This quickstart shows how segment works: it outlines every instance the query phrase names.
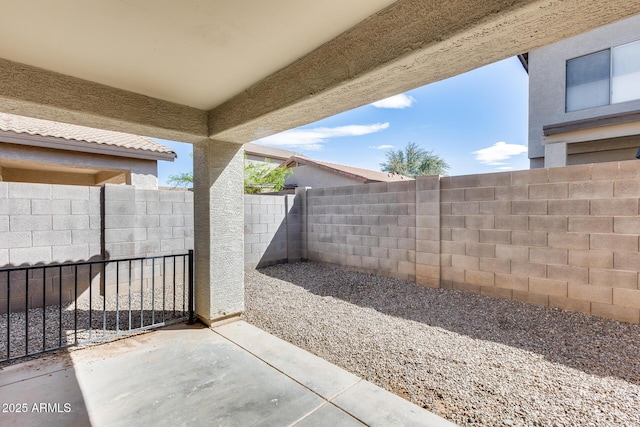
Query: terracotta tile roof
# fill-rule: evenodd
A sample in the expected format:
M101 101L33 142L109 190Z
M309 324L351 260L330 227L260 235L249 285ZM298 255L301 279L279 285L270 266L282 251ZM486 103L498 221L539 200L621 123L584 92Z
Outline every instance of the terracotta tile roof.
M271 158L285 160L291 157L291 156L300 155L299 153L292 151L269 146L262 145L253 143L245 143L244 146L245 153L253 155L260 156L267 158Z
M296 155L291 157L282 164L287 166L293 163L315 165L323 169L328 170L360 180L366 183L371 182L389 182L413 180L413 178L391 173L377 171L345 165L311 159L303 156Z
M156 142L150 138L136 135L81 126L14 115L0 112L0 131L11 132L37 136L59 138L70 141L85 142L89 144L96 144L150 152L177 155L170 148Z

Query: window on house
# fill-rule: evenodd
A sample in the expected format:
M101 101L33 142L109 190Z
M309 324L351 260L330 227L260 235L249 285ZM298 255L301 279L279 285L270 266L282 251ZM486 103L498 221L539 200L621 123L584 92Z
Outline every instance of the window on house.
M610 94L610 50L605 50L567 61L566 70L566 111L574 111L599 106L608 105Z
M637 41L568 60L566 64L566 111L568 112L633 100L640 99L640 41Z
M612 88L611 103L623 102L631 100L640 99L640 41L639 41L612 48Z

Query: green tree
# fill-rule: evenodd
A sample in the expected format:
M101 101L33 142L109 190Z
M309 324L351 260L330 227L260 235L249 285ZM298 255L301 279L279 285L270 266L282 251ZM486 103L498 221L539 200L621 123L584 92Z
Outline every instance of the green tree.
M193 186L193 172L184 172L174 175L170 175L167 182L170 186L187 188Z
M425 150L415 143L411 142L403 149L393 150L393 149L386 151L386 162L382 163L381 167L384 172L389 172L406 176L413 177L427 175L444 175L450 168L446 161L435 154L430 150Z
M294 170L281 166L275 167L267 162L263 163L247 161L245 157L244 173L245 171L244 186L244 190L245 194L256 194L265 191L278 191L284 188L285 180Z
M270 162L265 163L247 161L245 157L244 170L244 192L247 194L255 194L263 192L264 190L271 191L278 191L284 188L284 183L287 177L293 172L292 169L278 166L274 167ZM184 172L169 176L168 184L175 187L182 187L187 188L193 186L193 172Z

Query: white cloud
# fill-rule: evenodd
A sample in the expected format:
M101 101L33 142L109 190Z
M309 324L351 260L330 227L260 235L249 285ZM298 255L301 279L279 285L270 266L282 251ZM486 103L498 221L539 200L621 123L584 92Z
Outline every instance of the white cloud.
M371 149L384 150L395 148L393 145L380 145L378 146L370 146L367 148Z
M386 122L367 125L350 125L331 128L322 127L307 129L294 129L270 136L254 141L256 143L274 146L280 146L310 150L320 150L327 139L339 137L358 136L375 133L388 128L390 124Z
M501 141L489 147L472 152L475 154L475 159L484 164L497 166L506 165L504 161L510 159L511 157L526 153L527 151L527 145L511 144Z
M371 105L377 108L398 109L402 109L410 107L416 102L414 98L405 94L400 94L372 103Z

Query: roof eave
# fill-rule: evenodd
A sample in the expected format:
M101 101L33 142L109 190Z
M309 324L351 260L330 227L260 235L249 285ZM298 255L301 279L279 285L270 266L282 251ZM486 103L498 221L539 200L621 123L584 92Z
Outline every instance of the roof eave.
M351 173L325 165L321 163L316 162L311 159L298 157L299 156L293 156L283 163L284 167L289 167L290 163L296 162L301 163L306 165L309 164L324 170L330 171L340 175L346 176L350 178L355 179L363 183L367 183L368 179L360 175L355 174Z
M161 160L173 162L177 156L175 152L157 152L140 149L128 148L98 143L53 137L6 131L0 131L0 142L45 148L97 154L139 159L146 160Z

